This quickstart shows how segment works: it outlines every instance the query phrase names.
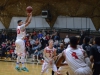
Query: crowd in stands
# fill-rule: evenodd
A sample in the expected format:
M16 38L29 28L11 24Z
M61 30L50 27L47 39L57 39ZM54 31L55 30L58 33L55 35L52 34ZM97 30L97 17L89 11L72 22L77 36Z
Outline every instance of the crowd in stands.
M48 47L48 43L49 39L53 39L54 41L54 46L57 50L57 54L61 53L65 48L67 48L68 45L70 40L69 41L69 37L70 36L66 35L65 39L62 40L60 37L59 33L55 30L51 31L47 30L47 31L42 30L40 31L34 31L26 34L26 36L24 40L26 45L25 44L26 48L26 53L29 57L33 57L31 55L35 56L38 55L41 60L42 55L41 50L43 50L47 45ZM16 57L15 46L16 34L10 34L12 35L5 33L7 32L3 31L0 36L0 57L7 57L5 58L10 57L12 60L14 56L15 57ZM85 38L84 43L83 42L83 40L85 36L81 31L80 35L81 39L80 37L80 43L78 44L83 44L83 48L83 49L88 50L86 49L86 46L88 46L88 44L90 40L90 39L89 37ZM87 51L88 55L89 55L88 51ZM87 47L88 48L90 47ZM34 57L33 58L34 60Z
M40 30L42 31L37 31L36 33L36 31L29 33L27 33L25 39L24 39L26 46L25 44L26 48L26 53L30 55L28 56L31 56L31 54L41 54L37 52L39 52L45 48L48 44L49 39L53 39L55 41L54 45L55 43L55 47L57 47L58 42L60 39L59 33L54 30L50 32L48 29L48 31ZM8 34L4 31L3 31L0 36L0 40L1 38L0 43L0 57L7 57L5 58L9 57L12 58L14 54L15 52L16 54L15 50L15 46L16 34L12 34L10 35Z

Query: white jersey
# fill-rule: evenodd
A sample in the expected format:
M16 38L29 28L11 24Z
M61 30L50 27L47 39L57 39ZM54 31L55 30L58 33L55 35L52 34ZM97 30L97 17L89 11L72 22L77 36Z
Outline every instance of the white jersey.
M54 55L53 52L54 54L54 49L56 48L49 49L51 48L47 47L45 48L46 52L45 55L48 60L51 60Z
M69 47L64 51L66 58L66 60L71 69L74 71L79 68L84 67L88 66L87 65L85 62L84 58L84 54L82 50L79 48L78 48L75 50L74 50L70 47Z
M15 39L23 39L26 35L25 28L25 24L20 25L22 26L17 26L17 38Z
M57 68L53 60L52 63L53 61L52 65L47 62L48 60L49 61L54 58L51 58L54 56L54 52L55 48L49 49L51 48L47 47L45 49L46 51L45 56L46 58L44 58L44 62L42 66L42 71L41 72L43 73L47 71L49 67L50 69L51 67L54 72L57 72ZM45 60L47 59L47 61Z

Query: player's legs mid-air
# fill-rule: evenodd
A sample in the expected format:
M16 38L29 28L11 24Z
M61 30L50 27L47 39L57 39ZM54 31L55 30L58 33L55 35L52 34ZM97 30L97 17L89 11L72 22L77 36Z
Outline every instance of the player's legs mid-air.
M17 60L15 69L18 71L22 71L21 70L29 72L27 71L29 71L25 66L25 44L23 40L19 39L17 39L15 43L16 44L16 48ZM20 69L19 64L20 62L22 65L22 67Z

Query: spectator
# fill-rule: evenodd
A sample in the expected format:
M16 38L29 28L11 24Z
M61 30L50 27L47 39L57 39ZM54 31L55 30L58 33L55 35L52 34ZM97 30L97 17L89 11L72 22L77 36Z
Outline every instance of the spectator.
M12 58L12 55L14 51L12 47L11 47L9 51L10 55L10 58Z
M36 36L37 34L35 30L33 33L33 36Z
M35 50L40 48L41 46L41 44L38 38L37 38L34 45L33 46L32 50L35 51Z
M50 35L48 33L46 36L46 45L48 45L48 42L50 38Z
M91 48L90 53L90 58L91 62L93 62L94 63L93 68L93 75L100 75L100 37L97 37L94 39L95 43Z
M14 50L15 46L15 42L12 42L12 47Z
M60 48L57 49L57 55L61 53L62 53L62 52L64 49L64 44L62 42L60 45Z
M90 38L89 37L85 37L83 41L83 43L82 47L86 52L89 58L90 54L90 50L91 46L89 44Z
M66 46L66 49L68 45L70 41L70 40L67 34L65 40L64 38L64 42Z
M42 31L39 31L38 37L40 40L43 36L44 35L40 32Z
M42 31L43 37L44 35L45 37L46 33L43 29Z
M50 36L50 31L48 29L46 32L46 36L48 33Z
M91 37L90 40L89 44L92 46L93 44L93 39L95 38Z
M33 61L35 61L36 57L38 61L39 52L40 51L36 50L33 55Z
M65 44L68 44L70 42L70 38L69 40L68 35L66 35L66 38L64 40Z
M12 44L10 44L10 40L7 40L6 42L8 47L9 46Z
M41 49L44 49L46 45L46 36L45 36L41 38L40 41L42 46Z
M59 47L59 43L58 40L55 40L54 43L54 47L57 48Z
M30 39L29 40L31 45L33 46L35 44L35 40L30 37Z
M81 39L80 37L80 43L78 44L82 45L83 44L83 40L85 36L85 33L82 29L80 35Z
M59 40L60 38L58 31L57 33L56 31L53 35L53 40Z

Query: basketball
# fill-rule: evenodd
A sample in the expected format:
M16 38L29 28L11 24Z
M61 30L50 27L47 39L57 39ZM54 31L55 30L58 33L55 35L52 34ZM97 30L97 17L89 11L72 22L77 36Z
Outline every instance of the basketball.
M30 6L29 5L26 9L27 12L30 13L32 12L33 8Z

